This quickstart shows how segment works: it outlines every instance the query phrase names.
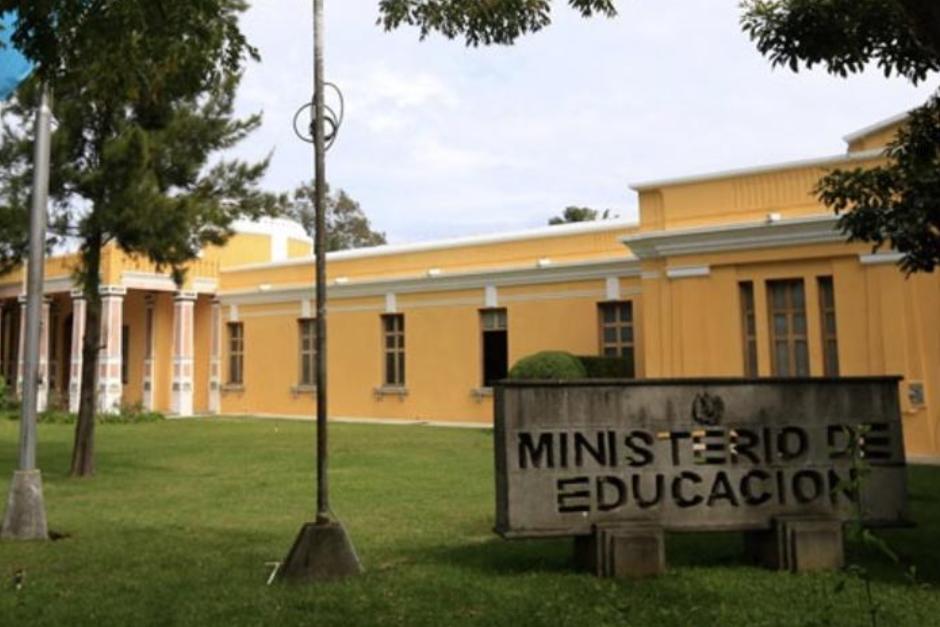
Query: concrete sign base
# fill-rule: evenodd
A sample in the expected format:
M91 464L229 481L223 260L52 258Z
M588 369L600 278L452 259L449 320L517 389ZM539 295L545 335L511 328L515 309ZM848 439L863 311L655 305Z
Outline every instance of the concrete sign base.
M337 520L326 523L308 523L303 526L278 574L279 580L296 581L313 581L338 579L360 574L362 570L361 564L349 537L342 525Z
M41 474L40 470L14 471L7 507L0 535L0 539L7 540L49 540L48 530L44 504Z
M745 536L745 546L750 557L757 563L772 569L794 572L809 572L841 569L844 564L843 524L838 520L821 518L777 518L771 530L748 532Z

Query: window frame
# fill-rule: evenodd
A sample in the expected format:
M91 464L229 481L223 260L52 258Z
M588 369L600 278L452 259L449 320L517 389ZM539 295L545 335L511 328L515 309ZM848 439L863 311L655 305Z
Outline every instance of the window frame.
M597 303L598 353L599 357L629 360L631 373L629 378L635 378L637 370L636 357L637 351L636 318L633 298L621 300L610 300ZM611 343L605 339L605 331L609 329L614 329L615 338ZM614 311L614 320L610 322L605 321L605 312L608 308ZM622 333L623 328L630 328L630 340L624 340ZM623 305L627 307L629 312L629 319L624 319L621 314ZM615 355L606 354L608 349L615 350ZM623 354L626 350L630 355Z
M820 333L822 348L823 375L827 377L840 377L840 370L838 346L838 328L835 297L834 280L832 275L817 276L817 293L819 304L820 326ZM828 316L832 316L832 331L830 332L827 322Z
M769 334L772 374L776 377L792 378L807 377L811 375L811 367L809 352L809 334L806 301L806 283L803 277L768 280L766 284ZM786 344L787 360L788 364L787 372L783 373L778 359L777 344L782 342ZM774 302L775 290L776 286L785 287L785 306L781 309L777 309ZM787 333L782 335L777 333L774 318L778 315L784 315L786 319ZM806 366L805 372L798 372L797 346L801 343L805 352L804 359ZM794 303L794 288L797 284L802 291L802 307L797 307ZM794 321L797 315L801 315L803 319L803 330L801 334L796 333Z
M743 360L744 376L750 378L759 378L759 368L758 345L756 310L756 299L753 280L738 282L741 321L742 355Z
M230 321L226 323L227 335L228 364L227 365L227 385L234 386L244 386L245 331L243 322L237 321ZM238 364L236 368L232 368L234 364ZM238 376L233 376L237 373Z
M315 388L317 384L317 365L316 342L317 333L316 318L307 317L298 319L298 370L297 377L298 387L303 388ZM304 374L305 359L309 359L309 367L310 379L305 381ZM305 351L304 343L309 333L309 351Z
M382 388L402 388L406 386L406 343L405 335L406 331L404 313L387 313L380 316L382 343ZM389 371L389 359L391 357L392 371ZM394 346L389 346L389 340L393 340Z
M480 351L480 363L481 389L492 389L492 384L487 380L486 333L505 333L506 359L505 370L508 376L509 366L509 345L508 322L508 309L504 307L486 307L478 310ZM488 320L491 316L495 317L495 325L488 327Z

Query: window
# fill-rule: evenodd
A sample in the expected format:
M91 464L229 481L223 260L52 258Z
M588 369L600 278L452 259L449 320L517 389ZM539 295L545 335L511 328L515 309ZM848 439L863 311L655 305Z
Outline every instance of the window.
M599 304L599 330L600 354L605 357L613 357L620 358L626 361L627 376L631 377L635 376L633 311L631 300L621 302L611 302Z
M396 387L405 387L405 351L404 314L390 314L382 316L384 351L384 377L383 382L385 386Z
M121 348L121 376L122 384L128 384L129 380L129 325L122 325Z
M803 279L771 281L767 282L770 317L770 323L773 375L784 377L809 375L809 362L808 358L804 287Z
M835 310L835 302L833 280L831 276L818 277L818 287L820 308L821 332L823 347L823 354L824 376L835 377L839 376L838 346Z
M754 378L758 377L757 344L754 294L753 283L748 281L739 283L742 331L744 371L746 377Z
M228 384L239 385L244 383L243 377L244 373L244 333L243 324L239 322L231 322L227 324L229 353Z
M506 309L487 309L480 312L482 335L483 367L483 387L491 387L496 382L505 378L508 372L508 347L507 314Z
M299 384L302 386L315 386L317 382L316 351L316 319L301 319L299 322L299 347L300 345Z

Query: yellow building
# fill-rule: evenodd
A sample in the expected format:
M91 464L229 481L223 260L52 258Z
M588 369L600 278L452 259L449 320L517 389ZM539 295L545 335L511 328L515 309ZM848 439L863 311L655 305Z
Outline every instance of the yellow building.
M492 420L491 385L516 359L541 350L565 350L579 355L614 354L633 360L636 377L900 375L907 448L910 455L940 455L940 276L935 273L906 277L896 268L897 255L888 250L874 255L866 244L847 244L835 227L836 218L816 201L810 190L828 168L874 164L902 119L893 119L847 137L848 153L837 157L639 184L640 223L609 221L548 227L529 231L333 253L328 263L330 416L337 417L488 423ZM102 274L105 311L99 382L102 408L129 402L176 414L314 415L313 268L310 243L296 224L274 220L244 226L225 248L209 250L191 267L183 291L149 265L108 248ZM82 301L74 297L68 257L50 259L47 265L48 323L42 363L48 375L43 394L53 402L77 404ZM4 304L0 327L0 368L9 381L18 376L22 278L18 273L0 283Z

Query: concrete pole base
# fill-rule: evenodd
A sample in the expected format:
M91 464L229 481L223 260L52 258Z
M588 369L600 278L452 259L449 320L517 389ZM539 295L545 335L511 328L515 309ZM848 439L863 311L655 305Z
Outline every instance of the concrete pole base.
M278 579L284 581L311 582L338 579L362 574L361 564L350 539L342 525L337 520L324 523L307 523L301 529L287 557L278 572Z
M42 487L41 471L37 470L16 470L14 474L8 498L6 511L0 535L0 539L7 540L48 540L49 538Z

